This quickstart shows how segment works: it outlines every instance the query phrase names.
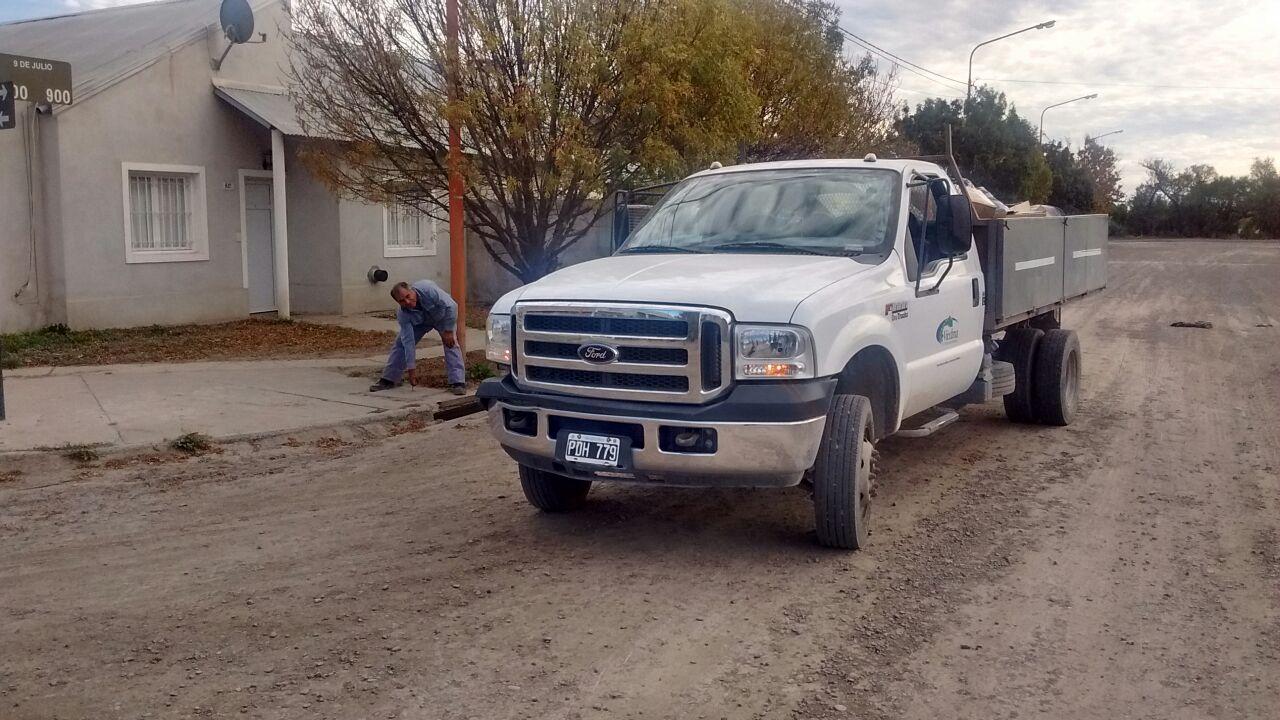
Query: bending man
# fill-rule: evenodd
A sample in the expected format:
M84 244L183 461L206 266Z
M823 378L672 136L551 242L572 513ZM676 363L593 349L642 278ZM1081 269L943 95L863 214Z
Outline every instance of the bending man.
M406 374L411 385L416 385L416 346L427 332L434 330L439 332L444 348L444 356L450 391L456 395L465 394L465 371L463 355L456 339L457 303L443 290L431 280L420 280L411 284L400 282L392 288L391 295L398 305L397 315L399 333L391 349L386 366L379 381L370 387L370 393L395 387Z

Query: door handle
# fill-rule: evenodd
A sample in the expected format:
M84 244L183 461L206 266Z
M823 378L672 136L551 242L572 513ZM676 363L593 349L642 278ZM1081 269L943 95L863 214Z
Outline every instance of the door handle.
M978 278L971 278L972 299L973 307L978 307L981 302L980 287Z

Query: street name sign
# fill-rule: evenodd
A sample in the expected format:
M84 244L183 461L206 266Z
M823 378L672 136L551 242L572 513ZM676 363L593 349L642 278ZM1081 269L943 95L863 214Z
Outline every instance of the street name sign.
M0 53L0 82L13 81L16 100L57 105L71 105L73 100L71 68L70 63L38 58Z

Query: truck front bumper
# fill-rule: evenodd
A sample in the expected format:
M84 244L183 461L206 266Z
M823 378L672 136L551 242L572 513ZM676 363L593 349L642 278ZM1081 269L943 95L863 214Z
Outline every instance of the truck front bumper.
M484 381L477 394L488 410L491 429L507 453L520 464L576 478L684 486L759 487L796 485L815 461L836 379L785 382L741 383L719 401L702 406L607 400L521 391L509 377ZM567 463L557 456L557 436L570 430L621 435L630 439L630 461L625 468L606 469ZM713 429L716 444L713 452L684 452L672 447L669 438L673 432ZM512 412L525 414L519 432L508 427ZM529 417L537 418L530 428Z

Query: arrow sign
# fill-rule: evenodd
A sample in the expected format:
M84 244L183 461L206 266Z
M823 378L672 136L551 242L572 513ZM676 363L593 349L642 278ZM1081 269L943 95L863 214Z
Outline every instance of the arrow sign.
M15 86L13 82L0 83L0 130L14 128L16 124L15 99Z

